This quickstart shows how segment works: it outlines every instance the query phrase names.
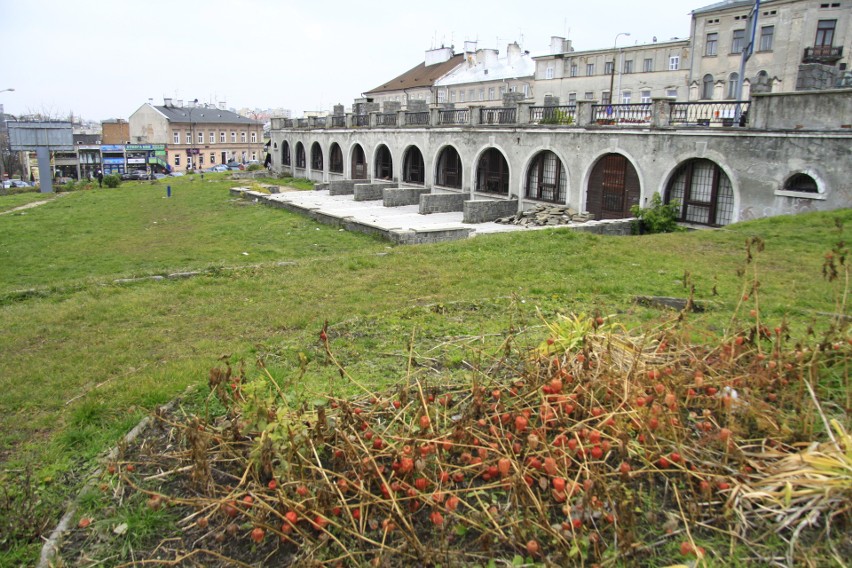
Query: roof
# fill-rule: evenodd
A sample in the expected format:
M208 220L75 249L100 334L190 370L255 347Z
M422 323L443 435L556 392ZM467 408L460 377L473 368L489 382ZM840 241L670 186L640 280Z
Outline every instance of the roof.
M385 92L396 91L415 88L429 88L439 79L454 69L464 61L464 54L455 54L448 60L444 62L428 66L423 62L399 76L392 79L384 84L362 94L377 94Z
M535 73L535 62L526 54L521 53L510 65L508 56L499 57L494 64L476 63L473 55L470 56L472 60L470 64L461 66L454 70L444 78L436 82L440 85L447 86L510 79L515 79L523 77L532 77Z
M692 14L698 14L717 11L722 9L735 8L749 7L755 4L754 0L723 0L723 1L696 9L692 11Z
M190 123L190 110L191 112L191 121L195 124L223 124L221 123L251 125L262 124L262 122L247 118L230 111L213 107L198 106L192 107L162 106L156 106L152 105L155 109L166 117L169 122L174 123Z
M681 45L687 45L691 42L689 38L679 38L677 39L648 43L630 45L615 48L611 47L551 54L532 56L536 60L544 60L556 58L562 58L567 59L587 56L593 54L620 52L631 52L654 49L664 48L672 48Z

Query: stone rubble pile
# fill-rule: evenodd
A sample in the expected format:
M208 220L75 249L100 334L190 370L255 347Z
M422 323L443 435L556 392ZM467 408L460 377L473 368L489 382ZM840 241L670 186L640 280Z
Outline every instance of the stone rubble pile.
M523 211L508 217L498 218L495 222L499 223L526 226L556 226L574 223L584 223L594 219L590 213L579 213L575 210L565 205L537 205L535 208Z

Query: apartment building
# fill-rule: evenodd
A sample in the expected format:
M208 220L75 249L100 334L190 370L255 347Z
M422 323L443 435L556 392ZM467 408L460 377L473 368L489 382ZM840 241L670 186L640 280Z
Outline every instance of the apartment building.
M213 165L234 162L244 163L255 160L262 160L264 156L263 122L244 117L218 106L200 104L193 102L187 104L167 98L160 107L147 102L131 115L129 119L131 144L165 145L166 160L173 171L183 171L206 168Z

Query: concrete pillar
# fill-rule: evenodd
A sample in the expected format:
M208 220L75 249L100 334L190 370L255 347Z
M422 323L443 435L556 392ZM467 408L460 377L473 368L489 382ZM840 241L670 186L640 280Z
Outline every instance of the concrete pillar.
M651 107L651 128L662 128L670 126L671 106L673 99L665 97L667 98L652 98Z
M48 147L38 147L36 151L37 161L39 169L39 173L40 193L53 193L52 178L52 173L50 165L50 153Z
M375 128L377 123L377 114L379 113L374 112L370 112L368 115L368 127L371 128Z
M517 105L516 120L519 125L525 125L530 124L531 120L531 108L534 104L530 102L519 102Z
M474 126L480 125L481 119L481 112L480 112L483 107L479 106L469 106L469 125Z
M593 123L593 106L598 101L590 100L577 100L575 120L576 124L581 127L587 126Z
M436 107L430 108L430 116L429 125L433 127L440 125L440 109Z

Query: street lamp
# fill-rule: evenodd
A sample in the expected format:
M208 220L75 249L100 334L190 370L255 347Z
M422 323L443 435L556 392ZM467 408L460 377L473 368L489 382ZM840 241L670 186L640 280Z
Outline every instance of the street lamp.
M613 94L615 72L616 62L616 56L617 54L614 50L613 56L611 74L611 79L609 92L610 104L611 107L614 103L614 99ZM615 36L613 49L615 50L617 46L617 41L620 36L628 36L632 35L628 32L619 33Z
M189 111L189 116L191 135L190 145L189 152L188 166L190 165L195 166L195 159L194 148L195 140L193 124L191 118L192 110L196 107L194 107L198 102L197 97L192 103L193 106L190 106Z

